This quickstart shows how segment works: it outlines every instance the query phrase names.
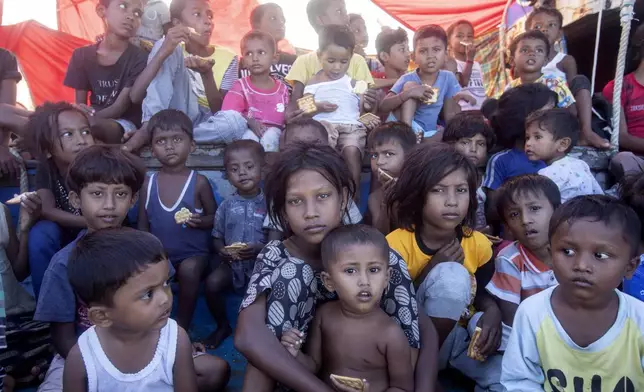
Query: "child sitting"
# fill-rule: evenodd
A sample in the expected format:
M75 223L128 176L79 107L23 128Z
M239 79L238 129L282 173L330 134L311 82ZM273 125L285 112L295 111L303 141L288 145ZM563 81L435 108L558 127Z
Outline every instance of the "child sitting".
M501 312L503 324L503 336L500 351L505 350L516 312L520 303L529 297L557 284L552 267L550 247L548 234L550 219L554 211L560 204L560 193L555 183L547 177L533 174L513 178L504 183L499 190L497 208L505 226L516 241L501 250L495 260L495 272L486 289L496 300Z
M241 138L259 141L266 152L278 152L281 132L284 127L285 119L285 110L289 102L289 92L287 86L271 76L271 67L277 56L275 40L269 34L259 31L250 31L241 40L242 64L250 71L250 75L236 81L223 101L222 110L231 110L239 112L247 121L249 130Z
M136 79L146 66L148 53L129 42L135 36L140 25L143 5L141 0L122 1L110 0L101 0L96 7L97 14L105 23L106 35L100 42L76 49L72 55L64 82L65 86L76 89L76 103L87 109L88 114L95 120L94 134L98 139L108 143L120 143L124 133L135 131L140 126L141 116L141 106L131 102L129 94ZM90 107L86 107L88 91L90 95Z
M264 152L260 144L251 140L235 141L227 146L224 153L224 164L227 178L236 191L233 196L225 200L217 210L212 236L214 240L214 247L222 262L218 268L208 277L206 285L206 297L209 308L217 324L217 328L205 341L208 347L217 347L233 332L226 314L223 291L231 287L238 293L244 293L254 266L256 257L267 242L267 231L262 227L267 213L265 197L261 187L262 168L264 164ZM240 243L245 245L238 249L230 249L231 245Z
M641 342L644 334L644 303L617 290L624 277L630 277L637 266L641 227L641 223L635 212L622 202L607 196L595 195L578 197L559 207L552 216L550 224L550 239L553 269L559 284L532 296L520 304L515 316L513 328L503 360L502 384L508 392L569 389L586 390L622 390L637 391L644 390L644 347Z
M622 179L619 184L619 195L620 199L631 207L637 214L641 222L644 222L644 176L636 175L631 175ZM633 275L630 279L625 279L623 283L623 291L627 294L644 301L644 238L641 238L640 245L638 252L640 254L639 261L639 265Z
M418 126L422 129L424 138L430 138L437 133L439 114L443 111L444 118L447 123L460 109L457 103L452 99L461 89L456 77L449 71L441 70L447 58L447 33L438 25L427 25L418 29L414 36L414 51L412 59L418 65L417 69L404 75L398 80L382 103L380 110L386 113L400 109L395 117L406 123L419 133Z
M383 65L377 60L366 56L365 50L369 43L369 37L365 21L361 14L349 14L349 27L354 35L356 45L354 51L358 54L364 57L371 72L383 72L384 70Z
M474 165L478 170L478 187L476 192L478 203L474 228L481 231L487 227L485 208L486 195L481 185L482 178L483 178L481 170L484 169L487 159L487 152L493 148L495 141L495 134L485 117L479 111L470 111L457 114L447 125L443 135L443 140L445 143L452 144L457 151L467 157Z
M544 161L548 167L541 169L538 173L551 179L556 183L560 191L562 204L577 196L604 193L585 162L568 154L576 144L579 137L579 122L567 109L551 109L533 113L526 119L525 153L531 161Z
M411 56L409 49L409 41L407 33L403 28L397 29L384 29L376 38L375 45L378 59L382 64L384 68L382 71L371 71L372 75L375 81L376 87L381 88L386 95L398 79L408 72Z
M298 360L317 374L329 385L342 390L356 390L340 383L334 376L355 377L365 384L361 390L380 392L394 390L410 392L414 390L413 367L410 362L411 351L404 333L398 324L381 309L379 305L391 273L389 266L389 247L384 236L374 228L362 225L338 227L326 236L321 245L321 256L324 270L321 274L324 285L328 291L337 293L338 299L321 306L317 311L308 334L305 350L306 354L301 351L301 337L297 329L286 331L281 338L281 342Z
M154 115L148 125L152 135L152 154L161 164L161 170L147 178L140 195L138 226L141 230L149 231L161 241L173 266L177 269L177 279L179 283L177 322L185 331L189 329L198 297L199 285L209 264L210 252L210 235L217 206L210 183L206 177L186 167L186 161L195 147L193 136L192 123L185 113L176 110L166 109ZM186 208L191 214L188 220L177 220L176 215Z
M360 184L362 157L365 148L367 130L363 124L358 121L362 112L368 111L362 101L361 96L353 91L357 82L347 75L348 66L353 53L355 42L354 38L350 31L344 26L331 25L324 28L320 34L320 38L318 54L322 65L322 71L311 78L304 89L304 95L310 94L314 96L316 101L327 102L332 102L337 105L337 110L330 112L318 112L313 118L321 122L328 131L331 146L341 152L352 174L352 178L356 184Z
M400 122L395 122L382 125L371 132L368 139L368 149L370 154L372 177L382 185L376 189L369 195L368 204L368 215L366 219L373 226L386 235L395 228L395 220L390 217L388 207L386 203L386 195L391 187L395 183L401 172L406 153L416 145L416 136L413 131L407 124Z
M473 110L479 110L484 102L487 98L481 65L475 59L477 50L474 41L474 27L472 23L466 20L460 20L453 23L447 30L447 36L449 44L449 50L451 57L447 58L446 69L454 72L460 84L463 88L463 93L470 96L473 103L465 100L460 100L459 103L462 111Z
M33 197L37 203L42 204L39 220L31 230L29 236L29 262L34 292L38 298L43 277L52 257L75 238L81 229L87 228L87 221L81 214L80 210L70 202L66 177L69 166L78 153L95 143L90 131L90 124L85 113L67 103L47 103L36 108L27 125L27 144L39 163L36 174L36 184L37 195Z

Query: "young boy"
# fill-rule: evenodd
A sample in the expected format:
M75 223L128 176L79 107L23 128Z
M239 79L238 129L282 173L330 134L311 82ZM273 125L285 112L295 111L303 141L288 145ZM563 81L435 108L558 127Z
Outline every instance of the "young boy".
M414 36L414 51L412 59L418 65L417 69L404 75L398 80L382 103L380 110L386 113L401 109L395 117L413 127L413 122L417 123L423 130L423 137L430 138L437 134L439 114L443 111L444 118L447 123L456 113L460 112L460 106L452 98L462 89L453 73L441 69L447 57L447 35L441 27L436 25L427 25L418 29Z
M281 336L282 344L302 363L308 367L330 386L343 390L363 389L343 387L334 376L358 378L371 392L381 392L393 390L410 392L414 390L413 368L409 362L410 350L406 338L399 326L378 306L389 278L389 247L384 236L374 228L362 225L350 225L337 228L325 238L321 246L321 255L324 268L322 279L325 286L330 292L336 292L339 299L321 306L315 315L306 344L306 355L301 350L301 338L298 330L289 330Z
M553 269L559 284L527 299L519 307L515 315L513 329L503 360L502 384L508 392L522 391L574 389L579 390L613 390L636 391L644 390L644 346L641 339L644 334L644 303L617 290L624 277L630 277L637 266L641 223L633 210L620 201L606 196L593 195L575 198L554 211L550 225L550 239Z
M619 198L633 209L639 217L641 222L644 222L644 176L635 175L631 175L619 181ZM639 261L639 265L633 275L630 279L625 279L623 283L623 291L628 294L644 302L644 238L641 238L640 245L638 253L640 254Z
M244 36L241 41L242 63L246 69L250 70L250 75L236 81L224 99L222 110L232 110L238 112L247 119L248 129L242 138L256 141L260 143L266 152L278 152L280 136L285 124L285 110L289 102L289 90L285 84L271 76L271 67L277 59L277 50L274 38L267 33L259 31L251 31Z
M349 14L349 27L353 33L356 43L354 51L365 59L370 70L373 76L373 72L383 72L384 70L383 65L377 60L366 56L365 49L369 43L369 37L364 18L358 14Z
M99 43L86 46L75 50L70 61L64 83L68 87L76 90L76 103L82 105L95 121L93 131L95 138L111 144L120 143L124 133L135 131L141 125L141 105L130 101L130 90L147 64L147 52L129 42L135 36L140 25L143 6L142 0L100 0L96 9L98 16L105 21L106 35ZM90 94L90 107L86 107L88 91Z
M188 116L177 110L165 109L154 115L149 122L149 128L152 133L152 154L161 164L161 169L147 178L140 195L138 226L140 230L148 231L160 239L172 264L177 270L177 279L179 283L178 304L176 318L178 325L185 329L189 330L197 300L200 283L208 267L211 253L211 244L210 235L217 206L210 183L206 177L186 167L186 161L195 147L192 124ZM187 219L177 220L177 214L187 209L190 214Z
M372 177L382 184L369 195L368 204L368 214L367 221L385 235L389 234L395 227L395 220L391 219L384 195L395 182L400 173L407 151L416 145L416 136L413 131L407 124L400 122L394 122L382 125L371 132L368 139L368 150L370 154Z
M409 50L409 41L407 32L400 27L399 29L384 29L376 38L375 43L378 59L382 63L384 71L371 71L376 87L381 88L386 95L398 79L408 72L411 58L411 54Z
M561 202L559 190L554 182L546 177L534 174L527 174L510 179L499 188L497 208L505 227L516 241L501 250L495 260L495 273L485 289L496 299L501 311L503 326L503 336L499 350L504 351L511 331L516 311L520 303L529 297L557 284L552 267L548 230L551 216Z
M267 233L262 226L267 215L266 202L261 186L261 176L264 163L264 151L259 143L251 140L241 140L232 143L226 147L224 154L224 165L229 182L237 189L232 197L225 200L217 210L212 236L214 240L214 247L222 262L218 268L208 277L206 284L206 297L209 308L217 324L217 329L206 340L206 345L213 348L218 346L233 332L226 314L222 292L231 287L238 293L244 293L254 267L256 257L267 242ZM232 249L236 245L240 245L238 249Z
M525 153L531 161L543 161L548 166L538 171L539 174L548 177L556 183L560 191L562 204L577 196L604 193L585 162L579 159L567 155L577 142L579 137L579 123L575 116L565 109L551 109L533 113L526 119Z

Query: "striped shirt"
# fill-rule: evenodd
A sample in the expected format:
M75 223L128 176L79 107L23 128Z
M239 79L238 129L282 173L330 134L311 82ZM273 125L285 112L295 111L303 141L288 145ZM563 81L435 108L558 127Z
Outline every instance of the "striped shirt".
M502 250L497 257L495 261L495 272L491 280L486 287L487 291L494 296L502 300L518 305L527 298L557 284L557 281L551 268L539 260L528 250L517 241Z

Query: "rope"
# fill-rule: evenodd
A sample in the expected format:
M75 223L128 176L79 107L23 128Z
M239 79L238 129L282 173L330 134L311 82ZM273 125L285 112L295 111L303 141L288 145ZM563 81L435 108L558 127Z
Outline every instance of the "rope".
M613 111L612 124L613 130L611 134L611 153L616 154L619 149L619 135L621 111L621 96L625 66L627 49L628 45L632 21L634 13L633 11L635 0L623 0L620 16L622 29L621 32L620 43L616 71L614 80L613 101Z
M597 27L596 28L595 46L594 51L593 64L591 84L591 94L594 94L595 88L596 75L598 58L598 53L601 34L601 28L603 16L603 8L600 8L598 15Z

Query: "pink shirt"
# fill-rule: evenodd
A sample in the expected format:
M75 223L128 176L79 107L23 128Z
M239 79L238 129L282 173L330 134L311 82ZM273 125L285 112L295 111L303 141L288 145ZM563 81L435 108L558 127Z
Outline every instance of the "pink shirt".
M245 117L251 117L263 124L269 127L277 127L281 129L284 127L285 119L285 110L289 102L289 92L287 86L282 82L275 80L275 84L273 88L269 90L260 89L251 84L250 77L245 77L235 81L232 87L225 96L221 110L232 110L240 112Z

